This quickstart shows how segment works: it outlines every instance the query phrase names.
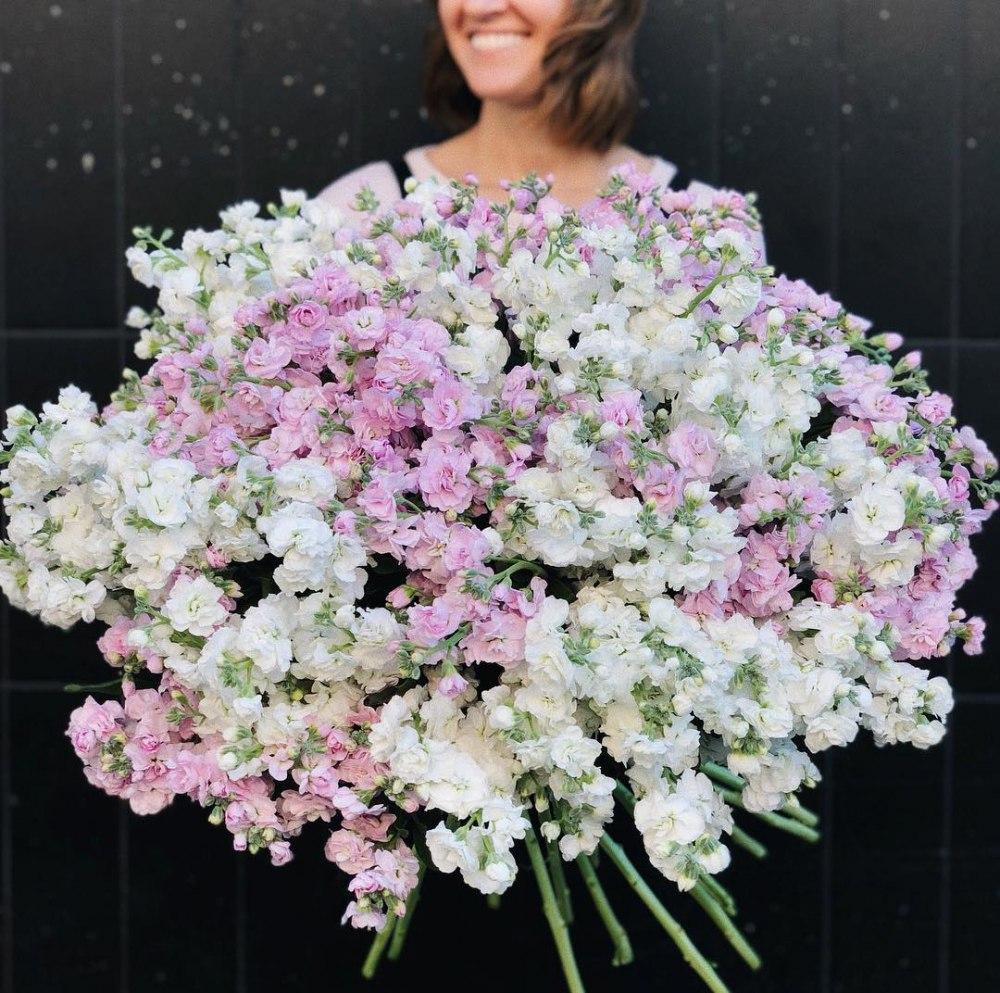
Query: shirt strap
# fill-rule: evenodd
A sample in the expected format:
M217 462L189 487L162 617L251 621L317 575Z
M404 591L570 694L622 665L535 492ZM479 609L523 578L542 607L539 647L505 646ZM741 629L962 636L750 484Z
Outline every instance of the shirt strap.
M405 181L413 175L403 156L389 161L398 182L402 192L405 192Z

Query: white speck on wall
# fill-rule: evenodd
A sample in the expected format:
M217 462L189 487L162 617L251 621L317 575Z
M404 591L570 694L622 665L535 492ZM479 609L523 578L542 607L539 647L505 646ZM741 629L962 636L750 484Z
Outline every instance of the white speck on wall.
M280 136L281 132L281 127L275 124L270 127L269 132L272 137L276 137Z
M50 171L55 171L58 166L58 161L55 157L50 157L45 161L46 168Z
M848 115L852 114L854 108L851 103L844 103L841 108L841 110L844 115Z
M326 88L325 84L321 83L316 83L313 88L313 92L314 96L319 97L324 96L326 92Z
M171 78L173 82L178 84L184 82L184 75L180 71L176 70L172 74Z
M200 86L202 82L202 77L200 73L192 73L190 76L190 82L195 86Z
M395 120L399 118L400 112L398 108L390 108L388 115L391 120Z
M977 138L973 136L970 136L966 139L965 144L966 148L970 150L974 150L978 148L978 142Z
M224 115L220 115L217 121L217 125L220 131L225 131L229 130L230 126L230 122L228 118Z
M48 132L53 135L58 134L60 129L58 123L52 121L47 127Z
M760 104L763 106L769 106L772 101L770 94L762 94L760 97Z
M81 121L81 128L86 131L90 131L93 127L93 123L92 119L88 118L83 118Z
M878 13L879 19L883 21L888 21L891 16L891 11L885 8L881 8Z
M162 166L162 160L159 156L155 156L150 159L150 164L151 168L156 169L160 169Z
M264 30L264 26L263 22L259 21L253 21L251 27L252 31L255 33L260 33Z
M177 18L174 23L177 30L182 30L186 29L187 25L186 19L182 18Z
M350 138L348 131L343 131L338 134L337 141L338 147L344 148L349 144Z
M163 58L162 54L158 52L151 53L150 59L151 63L155 65L159 65L163 63Z
M11 73L13 68L12 64L8 61L2 61L0 64L0 74L7 75Z
M51 17L56 18L62 17L63 10L61 6L57 4L52 4L49 8L49 13Z
M85 174L89 174L92 173L95 166L96 159L94 154L88 151L83 153L81 157L81 166Z
M289 137L286 142L286 144L289 150L293 150L297 149L299 143L297 138L293 137Z
M223 157L228 157L231 153L231 147L227 144L221 144L218 149L218 154Z

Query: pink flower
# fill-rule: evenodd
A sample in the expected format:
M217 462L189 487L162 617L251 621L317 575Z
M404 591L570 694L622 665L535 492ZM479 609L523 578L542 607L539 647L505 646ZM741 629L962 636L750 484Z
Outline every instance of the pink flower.
M430 606L413 606L408 609L409 626L407 630L407 637L416 644L431 647L457 630L465 618L465 611L462 605L449 597L438 597Z
M435 509L460 511L465 510L471 502L474 487L468 476L473 462L468 454L456 448L435 445L427 452L423 463L417 473L417 483L426 502Z
M474 393L455 379L447 378L436 383L430 394L423 399L421 415L425 425L434 430L446 430L456 428L479 413L480 406Z
M916 411L932 424L938 425L951 416L953 404L951 398L944 394L938 392L934 392L918 400L916 404Z
M69 726L67 733L77 754L82 758L89 758L119 730L125 716L122 706L116 701L109 700L99 704L89 695L82 705L71 713Z
M350 830L340 829L331 833L324 847L325 857L351 876L373 867L375 863L375 848L371 841Z
M274 379L292 360L292 350L288 344L259 337L253 341L244 356L244 368L249 375L264 379Z
M699 477L708 479L714 471L718 458L718 452L712 435L704 428L692 422L684 421L671 431L667 446L668 455L682 468Z
M460 696L465 692L469 685L468 681L462 677L459 673L452 671L441 678L438 683L437 690L442 694L450 699L454 699Z

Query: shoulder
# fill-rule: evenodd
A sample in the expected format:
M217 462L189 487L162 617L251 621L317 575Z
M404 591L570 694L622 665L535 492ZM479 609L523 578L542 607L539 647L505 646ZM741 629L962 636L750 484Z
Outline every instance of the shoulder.
M353 170L337 179L322 189L315 197L346 211L353 210L355 199L360 190L368 186L381 202L397 200L402 194L395 172L389 162L384 160L369 163Z

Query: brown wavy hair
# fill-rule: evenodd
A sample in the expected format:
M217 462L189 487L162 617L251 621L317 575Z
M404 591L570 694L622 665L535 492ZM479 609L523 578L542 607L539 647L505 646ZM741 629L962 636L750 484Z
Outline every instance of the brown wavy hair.
M572 0L566 22L552 42L542 62L545 79L537 104L557 135L568 144L605 152L629 135L638 103L638 88L633 68L634 38L646 7L646 0ZM424 76L424 102L431 118L449 130L462 131L477 122L481 102L470 90L448 47L438 15L436 0L428 0L431 16L426 38Z

